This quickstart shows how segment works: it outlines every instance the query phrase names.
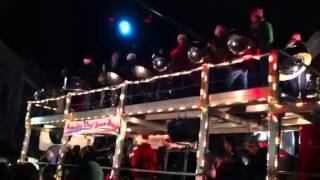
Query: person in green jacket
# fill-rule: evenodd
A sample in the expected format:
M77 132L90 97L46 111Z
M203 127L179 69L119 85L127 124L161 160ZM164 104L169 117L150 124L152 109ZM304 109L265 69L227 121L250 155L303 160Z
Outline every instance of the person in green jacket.
M264 17L264 13L263 9L259 8L254 8L250 13L250 20L251 24L250 26L250 30L258 46L259 50L261 54L270 52L271 48L274 41L274 36L273 31L272 24L265 19ZM267 86L268 84L267 78L268 76L268 59L269 58L265 57L260 59L259 63L258 68L253 68L257 70L258 71L253 72L255 77L259 82L256 82L254 86L258 85L259 86Z

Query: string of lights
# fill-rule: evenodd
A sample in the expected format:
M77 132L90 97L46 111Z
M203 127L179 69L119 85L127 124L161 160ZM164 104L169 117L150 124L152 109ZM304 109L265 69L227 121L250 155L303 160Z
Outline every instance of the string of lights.
M151 77L146 79L135 81L126 81L117 85L113 86L107 86L102 88L96 89L80 92L71 92L72 96L76 96L83 95L100 92L110 90L115 90L120 88L126 84L135 84L148 83L159 79L177 77L177 76L188 75L194 72L200 71L203 68L200 66L198 67L190 70L179 72L165 74ZM219 67L223 67L241 63L247 60L254 59L258 60L262 57L264 56L268 56L270 54L263 54L261 55L247 55L237 59L232 60L232 61L215 64L208 64L208 67L212 68ZM54 101L58 100L63 99L67 96L63 94L63 96L36 101L28 101L28 103L44 103L50 101Z
M179 107L170 107L167 109L150 109L144 112L142 111L132 112L128 112L124 114L128 115L136 115L156 113L168 112L181 111L193 110L198 108L198 106L196 105L194 105L190 107L181 106ZM210 106L211 107L215 107L227 105L231 105L243 103L254 103L256 100L250 101L244 100L240 100L242 101L234 102L226 102L222 104L215 104L211 103ZM57 120L55 121L50 121L42 123L34 123L34 125L45 124L55 123L59 123L63 120ZM307 102L299 102L295 104L297 106L295 107L301 108L304 106L308 105ZM277 103L274 103L273 106L278 109L284 108L282 107L284 106ZM257 101L266 101L266 99L265 98L261 98ZM320 105L320 101L317 101L318 105ZM274 83L273 85L272 84L274 90ZM311 104L310 102L309 104Z
M53 124L57 124L65 122L65 120L63 119L58 119L60 120L55 120L40 122L32 122L31 125L42 125Z
M72 92L71 95L74 96L86 95L89 94L96 93L104 91L108 91L111 90L111 91L119 89L125 85L125 83L123 83L116 85L112 86L108 86L96 89L88 90L89 91L77 92Z
M35 104L36 107L38 107L50 110L55 111L59 110L57 108L53 108L49 106L39 104Z
M55 101L63 99L67 98L66 97L66 95L62 95L64 96L60 96L55 98L50 98L42 100L34 101L28 101L27 103L39 104L46 103L51 101Z
M245 61L251 60L255 59L253 60L260 60L262 57L269 56L269 53L265 53L267 54L257 55L246 55L242 57L228 61L216 64L208 64L210 68L224 67L233 65L241 63Z
M201 71L201 66L187 71L177 72L169 74L165 74L156 76L142 80L134 81L129 81L126 83L131 84L136 84L147 83L157 80L166 78L170 78L179 76L188 75L194 72Z
M131 116L138 115L151 114L158 113L162 113L179 112L184 111L197 110L200 108L199 105L195 104L189 107L185 106L181 106L177 107L170 106L166 109L162 108L156 109L148 109L147 111L143 111L139 110L134 112L124 112L124 115ZM265 98L260 98L260 99L249 101L245 100L233 102L226 102L218 104L210 103L210 107L219 107L236 105L241 104L255 104L258 102L262 103L267 101L267 99ZM37 121L35 122L31 121L31 125L53 124L62 123L64 122L64 119L58 119L60 120L42 121ZM309 106L320 106L320 101L314 103L308 102L310 103L303 102L292 104L292 105L298 107L296 108L301 108ZM74 121L80 120L91 119L101 118L104 116L89 116L87 117L73 118ZM282 112L281 110L285 108L283 104L278 104L277 103L273 104L273 106L276 110L276 112ZM115 116L115 114L110 114L111 116Z

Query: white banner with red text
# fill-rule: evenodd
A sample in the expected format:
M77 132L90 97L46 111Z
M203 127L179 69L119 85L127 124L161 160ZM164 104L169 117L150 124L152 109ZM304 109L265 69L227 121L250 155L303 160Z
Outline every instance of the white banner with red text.
M117 134L118 130L120 126L120 121L118 117L114 116L109 116L111 117L106 117L94 119L75 121L67 121L65 129L64 135L85 134Z

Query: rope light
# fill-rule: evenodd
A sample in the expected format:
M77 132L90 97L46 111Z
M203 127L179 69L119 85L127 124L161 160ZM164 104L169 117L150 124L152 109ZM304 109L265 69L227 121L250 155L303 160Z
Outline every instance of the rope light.
M216 64L208 64L209 68L222 67L228 66L241 63L243 62L251 59L260 60L261 57L269 56L269 53L264 53L266 54L258 55L247 55L243 57L235 59L233 59L233 60L229 62L225 62Z
M28 101L28 103L36 104L40 104L45 103L51 101L55 101L60 100L66 98L66 95L62 95L64 96L60 96L55 98L50 98L42 100L34 101Z
M119 89L126 84L138 84L151 82L160 79L174 77L191 74L191 73L199 71L203 68L201 66L190 70L179 72L168 74L160 75L149 78L143 80L135 81L127 81L117 85L113 86L107 86L102 88L90 90L82 92L73 92L69 93L73 96L76 96L89 94L99 92L110 90L115 90ZM269 55L270 54L263 54L261 55L250 55L251 58L246 57L238 58L240 59L235 59L229 62L225 62L216 64L207 64L209 68L222 67L223 67L240 63L249 59L255 59L259 60L261 57ZM54 101L66 98L66 95L65 95L54 98L50 98L42 100L36 101L28 101L28 103L38 103L36 104L52 101Z
M158 113L170 112L177 111L183 111L199 109L199 106L197 105L193 105L190 107L183 106L175 107L170 107L167 109L161 109L163 108L155 109L150 109L146 111L145 112L140 110L136 112L128 112L126 113L124 112L125 115L127 115L131 116L137 114L139 115L144 114L149 114L157 112Z
M167 109L150 109L145 112L140 110L136 112L130 112L124 114L129 116L136 115L156 113L167 112L172 112L180 110L181 111L187 111L192 110L199 109L199 107L198 105L194 105L190 107L181 106L176 108L172 107L170 107ZM219 104L215 103L210 103L210 107L215 107L224 106L229 105L227 106L238 104L246 104L255 103L256 101L261 102L266 101L266 98L261 98L257 100L247 101L249 100L241 100L233 102L224 102ZM60 123L64 122L64 119L60 120L56 120L44 122L39 122L33 123L32 121L31 125L37 125L55 123ZM295 104L296 107L301 108L308 105L313 103L301 102L300 102ZM284 107L284 105L276 103L274 103L273 106L274 107L278 109L280 109ZM81 117L80 120L88 119L92 119L92 117ZM316 104L320 106L320 101L319 100ZM270 95L268 99L271 100L272 98ZM73 120L78 120L77 118Z
M59 110L57 108L53 108L49 106L39 104L35 104L36 107L41 107L45 109L56 111Z

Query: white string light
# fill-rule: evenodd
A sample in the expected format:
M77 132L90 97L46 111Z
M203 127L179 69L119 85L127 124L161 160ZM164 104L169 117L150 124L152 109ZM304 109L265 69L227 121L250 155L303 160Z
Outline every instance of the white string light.
M268 53L260 55L251 55L242 57L237 59L233 59L232 61L215 64L208 64L208 66L209 68L222 67L228 66L241 63L244 61L253 59L258 60L260 60L261 57L267 56L270 54Z
M49 106L39 104L35 104L36 107L41 107L45 109L56 111L59 110L57 108L53 108Z
M62 95L64 96L60 96L55 98L50 98L42 100L34 101L27 101L29 102L27 103L38 104L46 103L50 101L55 101L63 99L67 96L66 95Z
M90 90L82 92L71 92L70 94L73 96L77 96L82 95L99 92L110 90L114 90L118 89L122 87L126 84L137 84L146 83L160 79L174 77L191 74L192 73L198 71L199 71L203 68L200 65L199 67L186 71L179 72L168 74L160 75L149 78L143 80L135 81L126 81L117 85L113 86L107 86L102 88ZM244 58L235 59L229 62L225 62L217 64L207 64L209 68L220 67L221 67L242 63L243 61L249 59L246 57L242 57ZM36 104L52 101L54 101L66 98L66 95L65 95L54 98L50 98L42 100L36 101L28 101L28 103L38 103ZM251 59L255 59L259 60L262 56L266 56L269 54L264 54L260 55L250 55ZM270 62L270 57L269 60Z
M170 107L167 109L161 109L163 108L155 109L150 109L145 112L140 110L139 110L136 112L129 112L123 114L131 116L137 114L139 115L144 114L149 114L157 112L157 113L166 112L180 111L184 111L197 109L200 107L197 105L192 105L191 107L181 106L174 108L176 107Z

